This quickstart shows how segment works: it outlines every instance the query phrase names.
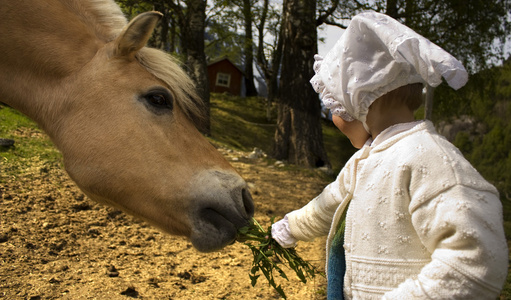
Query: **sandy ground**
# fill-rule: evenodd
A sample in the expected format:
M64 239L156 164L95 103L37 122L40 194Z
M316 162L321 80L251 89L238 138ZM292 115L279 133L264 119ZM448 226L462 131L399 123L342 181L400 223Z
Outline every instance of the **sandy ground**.
M252 258L249 248L239 242L215 253L198 253L186 239L167 235L150 226L119 211L93 202L82 194L63 170L36 157L29 160L9 164L9 168L20 168L19 176L8 178L8 183L0 187L0 298L11 299L249 299L279 299L278 295L262 277L254 288L250 284L249 274ZM305 172L291 171L271 165L264 159L247 159L248 154L224 149L219 149L247 181L250 185L256 207L256 220L265 225L269 225L271 215L280 218L286 213L303 205L320 192L327 183L316 171ZM291 277L290 281L280 281L289 299L325 299L325 279L320 276L304 285L287 269L286 273ZM310 243L301 243L298 247L299 254L320 268L324 268L324 238ZM0 168L6 167L5 162L0 162Z

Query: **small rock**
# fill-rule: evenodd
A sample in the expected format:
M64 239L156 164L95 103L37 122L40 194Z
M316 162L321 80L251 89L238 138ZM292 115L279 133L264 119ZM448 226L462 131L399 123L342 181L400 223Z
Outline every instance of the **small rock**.
M153 277L149 278L148 281L149 285L154 286L152 287L158 288L160 287L158 283L158 279Z
M63 250L67 244L67 241L65 240L61 240L59 241L54 243L50 243L49 248L52 250L59 252Z
M53 276L49 281L49 283L56 284L60 283L61 281L57 279L56 280Z
M33 244L29 242L28 241L25 245L26 248L29 249L36 249L36 245Z
M254 148L254 149L247 157L247 158L252 159L256 159L261 158L266 156L266 155L262 150L258 148Z
M273 164L277 167L281 167L285 166L285 163L282 161L277 161Z
M174 283L175 287L176 286L181 290L187 289L188 288L184 285L178 282Z
M334 174L333 170L330 167L326 166L322 166L324 167L319 167L318 170L328 175L332 175Z
M11 139L1 138L0 139L0 147L4 147L8 148L14 146L15 142L15 141Z
M197 284L205 281L208 279L204 276L200 275L196 276L192 276L191 282L193 283L191 284Z
M100 233L98 229L93 228L89 228L87 231L88 234L92 236L96 236L100 235Z
M118 277L119 275L119 273L115 266L111 265L113 266L109 266L107 271L107 275L110 277Z
M122 214L122 211L116 209L111 211L107 213L108 218L109 218L113 219Z
M0 234L0 243L4 243L8 241L9 238L7 234Z
M92 207L87 203L80 203L78 204L72 205L71 208L76 212L83 211L87 211L92 209Z
M121 292L121 295L123 295L134 298L138 298L139 294L134 287L128 287L125 291Z
M69 270L69 266L65 265L63 265L59 267L58 270L59 271L64 272L68 270Z
M181 278L182 278L187 280L191 278L191 273L187 272L189 271L183 271L185 272L181 272L176 275Z

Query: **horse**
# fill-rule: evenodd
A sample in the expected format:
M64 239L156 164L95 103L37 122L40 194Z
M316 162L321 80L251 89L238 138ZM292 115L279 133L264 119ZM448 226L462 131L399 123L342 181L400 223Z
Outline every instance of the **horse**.
M128 21L114 0L21 0L0 2L0 100L31 118L46 132L62 155L66 171L79 188L92 200L115 207L144 220L170 234L188 237L194 247L201 252L216 251L234 242L239 228L248 224L254 212L254 206L246 183L214 146L202 135L197 127L204 110L193 83L186 73L170 55L146 45L161 15L157 12L145 12Z

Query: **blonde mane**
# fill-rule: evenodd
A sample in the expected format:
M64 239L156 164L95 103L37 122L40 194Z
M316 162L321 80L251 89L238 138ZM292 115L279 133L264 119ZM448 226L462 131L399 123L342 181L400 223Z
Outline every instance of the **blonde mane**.
M136 54L136 59L145 69L170 87L178 103L188 117L197 124L203 121L205 116L203 103L197 93L193 82L180 66L180 62L168 54L161 50L145 47ZM79 19L90 27L98 39L106 43L113 41L117 37L128 22L119 6L112 0L76 0L72 1L64 0L61 2L77 15Z

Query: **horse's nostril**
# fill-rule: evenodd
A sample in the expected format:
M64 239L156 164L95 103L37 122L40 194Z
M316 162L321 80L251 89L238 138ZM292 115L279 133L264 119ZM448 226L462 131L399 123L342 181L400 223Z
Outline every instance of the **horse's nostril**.
M252 197L248 189L244 188L242 191L242 195L243 203L247 216L250 218L253 216L254 212L254 206L253 202Z

